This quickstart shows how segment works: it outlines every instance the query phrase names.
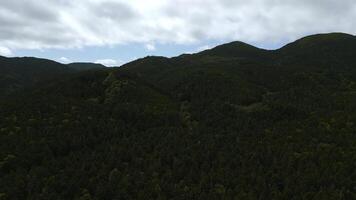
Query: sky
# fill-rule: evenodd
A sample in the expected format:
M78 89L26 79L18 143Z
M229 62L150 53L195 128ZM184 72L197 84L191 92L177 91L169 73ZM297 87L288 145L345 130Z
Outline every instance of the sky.
M62 63L79 62L93 62L100 63L110 66L118 66L133 60L150 55L171 57L186 53L192 53L207 49L223 43L234 41L242 41L266 49L275 49L306 35L331 32L342 32L356 35L356 0L351 0L0 0L0 55L11 57L24 56L32 56L55 60Z

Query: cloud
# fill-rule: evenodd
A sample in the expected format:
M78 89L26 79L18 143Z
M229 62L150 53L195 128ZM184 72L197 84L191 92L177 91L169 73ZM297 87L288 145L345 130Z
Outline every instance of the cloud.
M96 60L94 63L102 64L106 66L117 66L123 64L122 61L120 61L112 59L98 59L100 60Z
M145 47L148 51L155 51L156 49L155 45L153 44L146 44Z
M9 48L0 46L0 55L5 56L12 56L13 55L11 50Z
M58 61L64 64L67 64L73 62L71 60L65 57L62 57L58 59Z
M356 34L356 2L352 0L258 0L153 0L149 1L139 0L79 0L75 1L69 0L2 0L0 8L0 45L14 50L19 49L72 48L82 48L88 46L109 46L121 44L140 43L153 49L145 44L190 44L213 40L222 41L240 40L255 43L288 41L308 34L322 32L344 32Z
M196 51L199 52L206 50L213 48L212 47L208 45L206 45L198 47Z

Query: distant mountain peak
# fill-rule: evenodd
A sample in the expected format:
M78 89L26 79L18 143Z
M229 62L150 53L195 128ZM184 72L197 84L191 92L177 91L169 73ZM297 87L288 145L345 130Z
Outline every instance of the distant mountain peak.
M268 52L268 50L261 49L246 43L239 41L236 41L217 46L211 49L200 52L198 55L216 56L227 57L237 57L246 58L255 57L255 58L263 56L264 54Z
M244 42L240 41L234 41L232 42L231 42L217 46L218 47L224 47L229 46L237 48L237 47L242 48L251 48L258 49L258 48L254 46Z
M352 35L344 33L340 33L337 32L333 33L317 34L304 37L286 45L280 49L280 50L300 48L308 48L322 46L336 46L334 45L341 46L347 46L352 44L353 45L356 41L356 37Z
M323 40L332 40L349 39L353 39L356 37L350 34L338 32L334 32L332 33L325 33L310 35L302 38L296 41L319 40L317 41Z

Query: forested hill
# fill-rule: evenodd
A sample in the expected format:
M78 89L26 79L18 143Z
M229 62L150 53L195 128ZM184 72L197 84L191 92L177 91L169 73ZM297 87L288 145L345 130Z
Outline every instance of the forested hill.
M43 80L47 83L28 88L22 93L15 93L0 101L0 199L212 199L356 199L356 77L356 36L339 33L308 36L276 50L263 50L241 42L232 42L195 54L185 54L174 58L148 57L137 60L118 68L103 68L86 71L70 70L68 66L53 63L53 70L47 64L37 65L57 74L55 78ZM30 73L20 74L0 65L0 69L13 76L19 76L29 79L34 77L33 72L36 68L26 68ZM24 59L22 67L31 65ZM7 81L12 84L13 78Z
M22 89L27 86L35 83L41 80L51 80L55 76L64 74L70 71L69 67L63 65L53 61L44 59L33 58L29 57L19 58L12 58L0 57L0 96L3 96L5 94L9 94L15 91Z
M50 60L31 57L21 57L9 58L0 56L0 96L8 95L14 92L18 92L35 85L36 84L50 81L56 78L60 78L66 75L79 71L91 70L96 69L102 69L106 67L100 64L88 63L73 63L66 65Z
M104 69L105 67L104 65L95 63L79 62L75 63L71 63L66 66L68 66L73 69L79 71L91 70L100 69Z

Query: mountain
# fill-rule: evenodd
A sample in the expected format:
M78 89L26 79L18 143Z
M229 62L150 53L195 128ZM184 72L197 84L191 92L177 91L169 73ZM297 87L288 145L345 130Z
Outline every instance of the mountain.
M61 64L57 62L45 59L34 58L32 57L13 58L1 57L0 55L0 96L8 95L14 92L20 91L38 84L52 80L56 78L61 78L62 76L72 74L78 71L92 70L105 68L106 67L100 64L88 63L72 63L67 65Z
M292 43L286 45L279 50L282 51L293 52L298 53L296 52L302 53L310 53L315 50L323 50L323 52L329 51L333 51L335 54L335 50L347 51L355 45L355 36L349 34L339 33L333 33L329 34L319 34L315 35L307 36L296 41ZM303 52L301 52L301 50L306 50Z
M355 36L347 34L341 33L334 33L330 34L321 34L309 36L305 37L285 46L278 50L281 57L284 57L284 60L290 63L299 63L303 62L304 65L316 64L329 65L327 66L337 65L345 67L349 66L349 64L354 64L356 61L356 54L353 50L356 44Z
M88 70L92 70L101 69L105 68L105 66L101 64L93 63L86 63L80 62L78 63L71 63L67 65L69 68L79 71Z
M14 58L0 57L0 92L1 96L12 93L12 92L23 89L29 86L39 82L42 80L49 80L54 78L54 77L68 73L71 71L69 67L53 61L45 59L33 58L32 57Z
M5 101L0 101L0 198L11 199L355 199L356 165L356 126L356 85L355 36L335 33L308 36L276 50L263 50L241 42L228 43L199 53L171 58L147 56L118 68L105 68L96 70L78 71L63 75L27 89L22 93L14 93Z
M230 43L221 45L209 50L206 50L202 52L198 53L198 55L208 56L229 57L233 57L248 58L257 59L263 57L267 57L267 56L269 52L268 50L260 49L248 44L241 42L232 42Z

